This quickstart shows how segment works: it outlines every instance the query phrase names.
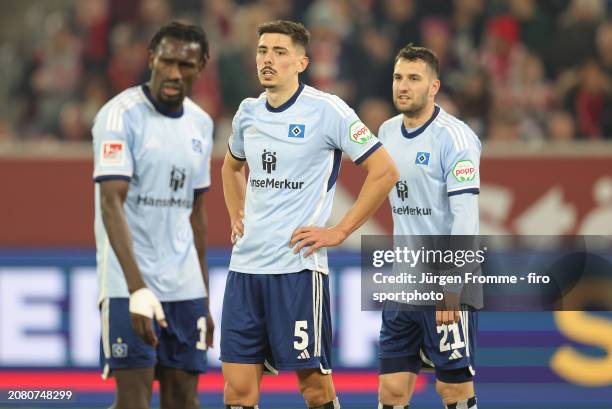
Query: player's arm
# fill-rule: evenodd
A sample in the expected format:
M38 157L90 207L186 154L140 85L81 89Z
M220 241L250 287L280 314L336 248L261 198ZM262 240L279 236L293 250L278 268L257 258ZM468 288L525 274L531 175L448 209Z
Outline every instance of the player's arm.
M127 223L123 206L128 192L129 182L125 180L108 180L100 182L101 206L103 222L111 245L118 259L124 273L127 284L128 290L131 294L137 290L146 287L144 281L135 261L131 236Z
M291 247L296 246L293 252L298 253L303 247L310 246L309 250L303 255L307 257L319 248L339 245L352 233L368 220L383 202L399 177L399 173L392 159L382 146L376 150L365 160L361 164L367 172L367 176L355 203L336 226L329 228L324 228L312 226L302 227L295 230L290 243Z
M392 159L384 148L381 147L368 157L361 165L367 172L367 176L356 201L354 205L334 228L346 233L346 237L351 234L370 218L387 197L389 193L399 178L399 173Z
M464 194L449 196L450 207L453 218L451 231L451 235L470 235L474 236L479 234L479 219L478 196L477 194L469 193L464 193Z
M241 237L244 233L244 228L242 220L244 216L244 207L246 191L246 179L244 167L245 160L237 160L229 150L226 154L222 168L223 191L226 205L230 219L231 227L231 237L232 243L236 243L237 237Z
M449 197L450 208L453 220L451 230L451 240L450 247L464 250L473 249L474 245L470 238L478 235L479 229L478 195L473 193L461 193L463 194L453 195ZM444 304L440 305L436 312L436 319L437 325L446 324L451 324L460 320L460 298L463 285L460 283L448 284L444 287Z
M148 344L157 345L157 339L153 330L151 318L156 317L162 327L166 326L163 311L159 302L155 296L146 286L135 259L131 235L126 219L123 205L126 199L129 185L129 181L112 179L110 180L100 181L100 193L102 218L108 238L122 268L130 295L130 310L133 328Z
M475 244L471 238L475 239L479 232L478 209L478 194L480 190L480 174L479 170L481 146L477 136L466 126L454 125L455 135L448 133L442 134L440 155L443 173L446 183L449 203L452 219L450 248L464 250L476 248ZM444 285L444 303L437 308L436 319L438 324L450 324L460 320L460 301L463 284L458 283ZM472 268L466 264L462 269Z
M203 280L207 295L206 304L208 313L206 320L207 325L206 338L206 343L207 347L213 347L214 323L210 309L209 275L206 257L206 247L205 240L207 229L207 216L205 207L204 192L196 192L192 212L190 218L190 222L192 227L194 239L194 245L197 253Z

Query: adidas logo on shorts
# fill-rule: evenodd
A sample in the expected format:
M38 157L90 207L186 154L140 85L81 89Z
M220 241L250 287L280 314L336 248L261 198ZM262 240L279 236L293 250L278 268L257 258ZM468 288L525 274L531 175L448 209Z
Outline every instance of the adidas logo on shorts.
M297 359L301 360L305 359L309 359L310 357L310 355L306 349L305 349L298 355Z
M461 353L457 350L454 350L450 357L449 356L449 360L454 360L459 359L463 357Z

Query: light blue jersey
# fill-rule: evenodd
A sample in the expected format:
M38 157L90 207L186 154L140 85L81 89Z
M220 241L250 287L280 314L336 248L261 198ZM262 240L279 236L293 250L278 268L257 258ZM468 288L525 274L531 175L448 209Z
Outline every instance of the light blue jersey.
M407 130L403 123L403 114L397 115L382 124L379 131L379 138L396 164L400 174L400 178L389 195L394 227L395 244L403 246L415 245L417 248L428 242L414 236L478 235L478 206L476 198L480 190L480 161L481 145L478 138L465 123L452 116L436 105L431 118L419 128ZM446 285L452 292L461 291L461 303L469 305L477 309L482 308L482 288L478 286ZM427 292L433 288L427 284L407 284L404 289L408 291L416 290L421 293ZM408 301L409 304L430 305L436 301ZM405 268L400 264L393 264L394 273L404 272Z
M353 110L337 97L301 84L297 92L282 106L273 109L268 103L264 93L258 98L249 98L243 101L233 120L233 131L229 141L230 152L235 159L247 161L249 168L246 196L243 237L238 239L232 251L230 270L243 273L264 274L296 273L305 269L328 272L326 248L320 249L305 259L303 255L307 247L299 254L294 254L289 245L292 234L296 228L310 225L323 227L330 215L336 180L343 151L356 163L360 164L381 145L359 118Z
M127 89L108 102L97 115L93 127L94 165L94 180L98 182L109 179L124 179L130 181L127 197L124 206L127 222L131 233L136 261L146 284L162 302L194 299L206 296L189 218L192 211L194 194L205 191L210 186L210 165L213 125L211 117L186 97L181 111L172 113L155 104L146 85ZM101 216L99 184L95 185L95 230L99 287L99 298L129 296L124 275L106 233Z
M409 132L404 126L402 113L382 123L379 132L379 138L395 162L400 173L400 178L393 190L389 193L389 197L394 225L394 235L453 235L453 214L451 210L451 197L465 193L478 194L480 187L480 174L479 170L481 147L479 139L465 123L452 116L436 105L432 116L423 126ZM458 234L478 234L478 224L473 225ZM465 211L478 211L477 207Z

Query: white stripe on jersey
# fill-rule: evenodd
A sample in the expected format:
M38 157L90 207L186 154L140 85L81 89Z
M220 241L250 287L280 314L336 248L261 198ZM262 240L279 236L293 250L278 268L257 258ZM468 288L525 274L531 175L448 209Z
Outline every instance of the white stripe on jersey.
M103 343L103 350L105 358L109 359L111 356L110 335L109 318L109 307L110 299L106 298L102 301L101 312L102 337Z
M314 316L313 329L312 329L314 336L314 349L312 354L316 357L318 352L317 344L317 340L319 337L319 330L318 332L319 327L318 322L319 324L319 298L322 296L319 293L319 283L318 276L317 272L313 270L312 275L312 285L314 286L315 298L315 302L313 306L314 310Z
M316 99L320 99L327 102L339 113L342 118L345 118L351 115L351 111L345 103L341 99L334 95L323 93L325 92L306 92L306 95Z
M111 102L110 110L107 122L107 130L118 132L123 131L123 117L124 113L138 103L144 102L146 98L139 89L132 89L134 90L129 90L124 93L117 96L115 100Z
M124 106L124 100L129 99L134 92L134 90L128 90L121 94L120 94L111 101L109 108L109 113L107 121L107 130L116 131L122 131L119 127L119 112Z
M274 375L274 376L278 375L278 369L276 369L266 358L264 361L264 366L266 371L270 374Z
M105 361L111 358L110 332L109 311L109 307L110 299L106 298L102 301L101 310L101 320L102 344ZM107 362L105 362L102 375L103 380L108 378L109 372L109 366Z
M129 105L130 107L137 98L137 94L136 90L129 90L117 96L111 103L110 110L107 122L107 130L121 132L123 128L123 115L128 108Z
M125 111L121 112L118 118L119 120L119 131L123 130L123 125L124 113L130 109L134 106L138 104L148 100L139 88L138 92L135 94L130 96L130 99L125 101Z
M435 364L427 357L422 349L420 349L419 352L421 360L428 365L432 367L435 367Z
M447 119L439 118L439 124L443 127L447 129L451 136L456 150L459 152L467 149L467 145L464 138L462 134L463 132L461 128L457 124L452 122Z
M331 94L327 94L323 93L323 95L327 95L331 98L332 102L334 102L339 106L342 111L346 113L347 116L351 114L352 110L351 109L342 99L335 95Z
M455 128L461 128L461 121L457 118L449 114L445 111L441 109L438 116L437 115L436 121L442 122L442 123Z
M469 148L469 141L464 128L458 120L449 116L450 115L446 114L438 116L439 123L444 127L448 129L451 134L456 149L459 151L465 150Z
M317 298L316 296L316 319L314 325L315 341L314 356L316 357L321 355L321 332L322 310L322 301L323 297L322 290L322 280L321 273L317 271L314 271Z
M313 323L314 345L313 355L316 356L317 352L316 346L317 330L316 321L317 323L317 312L318 310L316 306L317 304L317 290L316 277L317 273L314 269L312 272L312 305Z
M350 109L346 105L341 99L336 96L319 91L307 86L301 93L307 96L327 102L339 113L342 118L348 117L351 113Z
M304 96L310 97L311 98L320 100L326 102L337 111L340 116L344 119L349 115L343 111L340 107L331 100L331 98L325 96L307 92L308 91L303 91Z
M317 271L316 274L318 278L319 290L318 314L317 339L317 356L321 357L321 344L322 324L322 320L323 316L322 312L324 295L323 292L323 280L322 273Z

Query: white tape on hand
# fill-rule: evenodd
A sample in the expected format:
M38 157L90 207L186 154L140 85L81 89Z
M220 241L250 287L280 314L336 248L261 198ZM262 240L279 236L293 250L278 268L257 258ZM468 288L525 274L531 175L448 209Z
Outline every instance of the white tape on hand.
M147 287L139 289L130 295L129 304L129 312L145 316L149 318L154 318L159 321L165 319L165 316L161 304L153 292L149 289Z

